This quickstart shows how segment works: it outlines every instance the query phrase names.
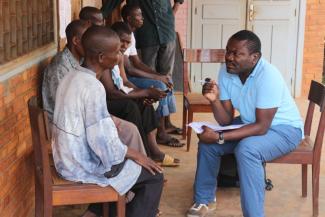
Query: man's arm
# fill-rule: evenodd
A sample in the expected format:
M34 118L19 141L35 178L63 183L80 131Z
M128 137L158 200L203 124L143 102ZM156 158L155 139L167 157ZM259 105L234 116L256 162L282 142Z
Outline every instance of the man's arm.
M277 110L277 108L264 109L260 109L256 108L256 120L254 123L246 125L238 129L233 130L224 132L224 140L227 141L239 140L250 136L255 136L262 135L266 134L271 125L273 119ZM199 135L200 141L207 143L216 143L219 138L219 134L218 133L213 131L212 129L205 127L203 133Z
M141 70L147 73L159 75L160 74L156 72L156 71L152 69L141 61L138 55L130 55L129 57L125 56L125 59L129 59L128 64L126 63L128 62L124 62L128 65L129 65L130 65L130 61L131 62L133 66L137 69Z
M180 6L180 4L181 4L185 1L183 0L175 0L174 2L173 9L173 13L175 16Z
M127 98L131 99L146 98L158 100L166 96L166 93L155 88L141 89L137 88L129 93L127 94L124 93L116 88L113 81L112 76L112 72L109 70L105 70L107 71L104 71L102 76L100 80L105 88L107 96L110 99L114 99ZM128 86L129 87L135 87L132 83L127 80L126 76L124 71L122 69L122 72L120 71L123 81L124 85Z
M124 56L124 65L127 70L128 74L132 75L130 76L138 77L147 78L160 81L164 83L170 88L172 87L172 83L170 81L170 77L166 75L162 75L153 70L142 62L138 56L139 55L133 55L133 56L126 57L128 56Z
M107 96L110 99L119 99L123 98L123 99L127 98L131 99L140 98L149 97L149 95L145 89L131 91L129 94L126 94L116 88L112 79L112 73L110 70L106 70L103 74L100 80L105 88Z
M230 100L221 101L219 97L219 88L214 80L210 82L205 84L204 85L202 89L202 93L205 98L208 99L212 107L213 113L216 121L221 125L228 125L232 123L234 115L234 110L232 104Z

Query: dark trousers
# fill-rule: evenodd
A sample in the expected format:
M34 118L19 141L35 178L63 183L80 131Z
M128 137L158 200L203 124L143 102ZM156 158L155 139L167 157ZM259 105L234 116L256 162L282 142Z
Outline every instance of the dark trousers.
M107 105L109 113L117 117L127 121L131 122L136 125L138 129L148 156L152 156L148 147L148 143L147 134L153 130L157 128L158 124L154 108L151 106L146 106L140 101L128 99L123 99L119 100L107 100Z
M163 174L159 174L153 175L145 169L143 167L141 173L135 185L130 190L136 194L132 201L126 204L126 217L155 217L157 213L159 205L161 195L163 187ZM90 211L94 213L98 216L102 215L102 204L91 204L88 209ZM110 203L109 212L110 210L110 216L116 216L116 203Z

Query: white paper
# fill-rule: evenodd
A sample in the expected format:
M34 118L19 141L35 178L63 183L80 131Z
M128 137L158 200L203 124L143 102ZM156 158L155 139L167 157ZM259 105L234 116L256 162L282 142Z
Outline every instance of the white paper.
M215 131L223 131L228 130L237 129L245 125L245 124L234 125L220 126L219 124L210 122L193 122L189 124L188 124L197 134L201 134L203 131L202 126L206 126L214 130Z

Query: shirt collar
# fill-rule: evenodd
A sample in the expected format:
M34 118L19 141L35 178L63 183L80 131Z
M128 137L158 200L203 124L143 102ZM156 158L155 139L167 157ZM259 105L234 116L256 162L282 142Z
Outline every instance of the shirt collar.
M249 77L253 77L261 70L259 70L263 64L264 62L264 60L261 56L254 68L252 72L249 76Z
M78 69L79 72L83 72L91 75L95 77L96 77L96 73L93 71L87 68L85 68L81 66L79 66Z
M73 68L77 69L79 66L80 68L80 64L82 63L79 63L68 48L67 46L66 46L63 51L64 58L70 63Z

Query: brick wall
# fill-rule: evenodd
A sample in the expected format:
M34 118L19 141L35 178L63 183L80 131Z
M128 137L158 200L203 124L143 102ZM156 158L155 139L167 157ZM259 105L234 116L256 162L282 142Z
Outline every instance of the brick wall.
M305 33L304 56L303 64L302 87L302 96L307 95L310 85L311 80L321 81L322 77L323 64L324 54L324 48L325 26L325 1L313 0L307 0L307 7L305 25Z
M186 40L187 36L187 32L188 22L187 23L188 15L188 1L184 1L184 2L180 7L176 15L175 19L176 31L180 33L182 42L184 47L187 47Z
M36 65L9 79L0 83L0 217L32 217L34 212L34 175L32 149L31 134L28 115L27 102L29 98L37 93L39 82L39 73L48 59L41 64Z

